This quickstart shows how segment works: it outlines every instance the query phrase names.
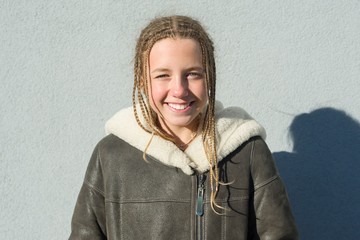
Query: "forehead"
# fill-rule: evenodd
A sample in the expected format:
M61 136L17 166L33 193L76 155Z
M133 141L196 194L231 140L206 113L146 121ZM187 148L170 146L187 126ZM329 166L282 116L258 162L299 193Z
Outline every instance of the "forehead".
M198 41L191 38L167 38L159 40L155 43L151 49L149 54L149 58L150 62L154 61L158 62L162 62L166 61L175 62L180 59L186 61L201 61L202 55L201 47Z
M157 41L153 44L152 48L154 48L155 45L164 44L170 45L171 44L190 44L190 43L195 45L199 47L200 47L200 44L198 40L194 38L178 37L167 37L169 38L164 38Z

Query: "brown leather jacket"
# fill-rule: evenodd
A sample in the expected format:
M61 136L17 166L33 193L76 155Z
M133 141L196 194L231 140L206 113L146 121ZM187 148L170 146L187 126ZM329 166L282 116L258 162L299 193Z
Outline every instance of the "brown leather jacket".
M143 152L139 149L120 136L115 136L116 132L107 136L96 146L88 167L83 185L79 194L72 221L72 230L70 239L154 239L158 240L179 239L189 240L202 239L268 239L298 239L297 231L284 186L277 172L271 153L262 138L251 136L225 156L221 158L222 151L220 146L219 168L222 181L232 183L226 186L221 185L215 202L226 209L222 215L215 214L210 207L209 195L210 191L209 180L206 169L201 168L201 162L188 163L194 171L186 173L189 169L175 161L179 166L166 162L154 152L147 157L148 163L142 159ZM200 217L196 213L198 200L203 208L203 213ZM199 195L199 188L204 189L203 204ZM264 135L260 127L257 135ZM168 157L177 156L177 151Z

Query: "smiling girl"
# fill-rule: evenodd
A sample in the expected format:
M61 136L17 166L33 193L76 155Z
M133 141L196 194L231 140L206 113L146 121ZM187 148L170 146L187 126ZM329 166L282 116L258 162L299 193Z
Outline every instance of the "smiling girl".
M215 102L215 87L216 79L213 43L198 21L184 16L171 16L153 19L142 31L137 43L134 70L133 106L122 110L106 123L107 136L98 143L91 158L76 205L72 221L72 230L70 239L206 239L298 239L297 231L283 183L279 177L271 154L264 140L265 130L243 110L237 107L223 108L220 102Z

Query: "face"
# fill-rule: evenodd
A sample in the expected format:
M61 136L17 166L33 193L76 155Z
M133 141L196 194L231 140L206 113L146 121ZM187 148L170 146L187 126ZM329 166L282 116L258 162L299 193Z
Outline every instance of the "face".
M151 107L158 115L161 126L164 130L169 129L175 132L180 128L188 128L195 131L197 127L199 119L198 117L205 107L208 99L204 70L202 63L202 56L200 44L196 40L190 39L179 39L166 38L155 43L150 52L149 59L149 95Z

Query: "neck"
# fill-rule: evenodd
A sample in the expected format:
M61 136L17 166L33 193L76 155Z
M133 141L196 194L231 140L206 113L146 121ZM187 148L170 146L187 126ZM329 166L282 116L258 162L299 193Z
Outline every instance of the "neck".
M195 139L198 134L199 129L199 119L195 119L193 124L190 125L185 127L178 127L180 126L171 127L166 124L161 120L160 121L160 127L167 133L174 138L173 140L174 144L178 146L183 152L191 142Z

